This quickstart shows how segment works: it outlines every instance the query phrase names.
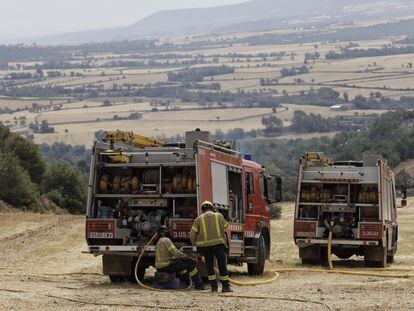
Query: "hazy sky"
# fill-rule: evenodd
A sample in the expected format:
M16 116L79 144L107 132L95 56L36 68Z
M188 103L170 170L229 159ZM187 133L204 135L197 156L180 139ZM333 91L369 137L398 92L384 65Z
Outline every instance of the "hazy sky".
M146 16L159 10L211 6L230 4L244 2L247 0L0 0L0 40L22 38L42 35L75 31L128 25L133 23Z

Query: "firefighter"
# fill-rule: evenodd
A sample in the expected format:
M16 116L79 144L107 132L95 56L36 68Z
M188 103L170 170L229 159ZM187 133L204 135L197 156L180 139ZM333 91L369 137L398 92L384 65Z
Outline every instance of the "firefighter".
M214 268L214 257L217 260L222 288L222 292L232 292L229 283L229 279L227 267L227 239L224 229L228 228L228 223L221 213L215 212L213 210L213 204L208 201L203 202L201 207L203 214L197 217L192 227L190 234L190 238L192 243L197 246L197 250L205 257L207 268L208 276L211 286L211 291L217 293L218 289L217 279Z
M155 266L158 272L174 273L174 274L178 273L183 276L184 281L187 286L190 286L190 278L192 279L196 290L205 290L205 288L198 271L196 264L197 260L193 259L189 256L178 250L171 240L170 237L170 231L165 225L158 228L158 235L159 239L156 245L155 262Z

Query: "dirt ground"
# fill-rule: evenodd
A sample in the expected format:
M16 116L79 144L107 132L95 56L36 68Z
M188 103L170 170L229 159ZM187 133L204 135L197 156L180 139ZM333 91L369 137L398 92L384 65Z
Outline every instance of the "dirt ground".
M364 310L414 309L414 279L402 279L301 272L281 273L280 277L274 284L251 287L234 287L233 295L220 295L207 292L179 292L163 293L150 291L140 288L136 284L124 283L112 284L107 277L101 275L101 259L82 252L87 249L84 239L84 216L38 214L4 211L0 212L0 310L117 310L126 309L145 310L149 309L210 310ZM302 268L292 238L293 203L283 204L282 220L272 221L272 246L271 261L266 264L266 271L278 268ZM398 251L393 269L412 269L414 264L414 230L412 225L414 220L414 198L409 206L399 210L400 238ZM363 262L360 257L352 260L340 261L334 256L335 267L359 270L363 269ZM252 280L246 274L246 267L230 267L231 277L240 280ZM265 276L255 278L259 280L272 277L272 273L266 272ZM150 280L153 272L148 272L147 276ZM249 296L252 298L243 298L234 296ZM75 273L63 275L52 274Z

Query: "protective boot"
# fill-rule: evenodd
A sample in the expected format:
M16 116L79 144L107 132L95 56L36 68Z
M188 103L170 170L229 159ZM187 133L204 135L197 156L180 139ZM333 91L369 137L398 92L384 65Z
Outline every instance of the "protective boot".
M213 281L210 283L211 287L211 291L214 292L218 292L218 285L216 281Z
M198 290L202 291L207 289L204 284L199 275L198 275L194 277L193 276L193 280L195 287L195 289Z
M230 287L229 282L222 282L222 293L226 293L233 292L233 291Z

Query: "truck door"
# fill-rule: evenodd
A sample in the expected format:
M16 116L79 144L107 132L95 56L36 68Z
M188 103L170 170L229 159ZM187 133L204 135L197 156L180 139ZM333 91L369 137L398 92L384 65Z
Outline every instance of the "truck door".
M226 153L216 150L210 145L198 145L196 154L198 195L198 202L199 214L201 213L200 208L201 203L206 200L210 201L218 208L229 213L228 217L233 218L237 218L242 217L243 213L238 211L243 208L243 183L242 176L241 159L237 153L231 154ZM235 213L230 213L233 207Z
M244 217L245 201L244 190L245 184L243 177L242 161L239 153L226 151L217 150L217 146L202 143L197 146L197 151L196 155L198 188L198 209L200 214L200 205L204 200L208 200L212 202L214 206L229 221L229 226L226 230L229 248L228 253L230 258L244 257Z

